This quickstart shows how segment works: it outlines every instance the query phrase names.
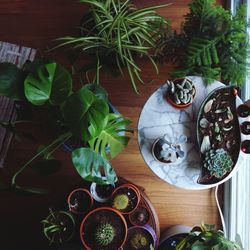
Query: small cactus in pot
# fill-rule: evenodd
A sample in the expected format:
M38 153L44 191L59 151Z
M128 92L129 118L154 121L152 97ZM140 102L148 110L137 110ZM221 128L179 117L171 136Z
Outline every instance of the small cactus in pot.
M167 95L167 99L170 103L172 105L175 107L186 107L190 105L192 103L196 92L194 84L190 79L186 78L180 78L182 79L177 79L173 81L167 81L168 89Z
M147 239L145 236L139 233L137 234L136 234L130 239L130 243L133 249L142 249L144 247L148 244Z
M115 235L115 231L112 225L108 223L106 223L98 226L95 233L95 239L98 244L103 247L109 245L113 240Z
M232 160L230 155L222 148L214 150L215 149L212 149L208 150L205 155L204 163L204 167L209 171L211 175L219 179L223 177L223 176L231 171L234 164Z
M122 210L126 209L129 203L129 199L127 195L125 194L120 194L116 196L115 197L113 201L113 205L112 203L113 208L117 209L118 210Z

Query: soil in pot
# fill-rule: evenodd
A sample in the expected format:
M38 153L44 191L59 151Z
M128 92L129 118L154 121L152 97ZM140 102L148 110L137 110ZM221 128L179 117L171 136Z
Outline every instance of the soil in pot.
M129 187L120 187L112 193L112 207L118 210L123 213L129 213L133 211L138 205L139 201L139 194L133 188Z
M242 105L239 105L237 109L237 113L239 116L244 118L249 116L250 114L250 108L249 106L245 104L240 104Z
M135 211L130 214L129 217L131 224L139 226L142 226L148 223L150 216L149 212L148 212L147 208L140 206L138 206Z
M75 213L80 214L86 212L92 205L92 198L90 194L90 193L87 192L87 190L78 189L74 191L69 195L69 199L68 201L70 210Z
M154 246L154 240L152 236L149 231L148 231L144 228L139 227L137 228L131 228L128 232L128 236L125 244L123 248L123 250L148 250L150 249L150 245Z
M104 209L95 210L91 215L86 217L86 220L82 223L80 231L82 239L89 248L93 250L115 250L119 249L122 245L127 234L126 227L126 223L124 219L111 209L110 210ZM106 236L105 234L106 231Z
M179 241L180 242L189 234L182 233L184 234L178 234L171 237L170 237L162 242L159 247L158 250L175 250L177 245L178 243L179 245Z
M113 191L114 191L114 187L115 189L114 185L98 185L97 183L96 188L96 192L99 197L105 199L111 196Z

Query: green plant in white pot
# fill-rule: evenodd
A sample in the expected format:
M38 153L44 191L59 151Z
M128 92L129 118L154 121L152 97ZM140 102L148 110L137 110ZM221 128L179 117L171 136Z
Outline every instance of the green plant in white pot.
M134 90L138 93L136 82L138 81L143 82L141 75L141 70L135 59L137 57L147 57L158 71L153 55L153 51L161 29L167 23L164 18L156 13L157 9L168 6L169 4L139 9L129 1L117 0L80 0L80 2L89 4L89 10L84 17L80 27L80 35L74 37L70 36L56 39L57 44L53 48L66 47L71 49L78 58L82 56L91 55L91 63L84 67L84 69L88 68L96 71L96 81L99 81L100 70L109 71L114 71L123 74L123 67L127 68L132 85Z
M110 112L108 104L107 95L103 88L94 84L88 84L82 87L77 91L72 91L72 78L68 71L60 65L54 62L35 61L24 70L20 70L11 64L0 64L0 72L2 77L0 80L0 85L6 87L0 89L0 93L9 97L14 97L14 99L22 100L32 106L34 112L40 112L46 116L45 121L41 118L39 122L55 131L57 136L49 145L42 147L36 155L35 155L13 175L11 187L35 193L39 193L42 191L31 188L25 188L17 185L16 180L20 173L30 165L37 171L51 170L53 168L51 158L54 151L63 143L73 138L78 142L77 146L72 149L72 162L80 176L86 180L95 182L99 184L111 184L115 182L117 178L114 170L108 160L118 155L128 143L129 139L123 132L133 132L125 128L131 122L121 115ZM15 123L7 123L2 120L1 125L14 129ZM17 81L11 81L16 78L19 80L18 88L15 87ZM38 165L32 163L42 158ZM23 89L17 93L17 89ZM23 78L19 79L20 74Z

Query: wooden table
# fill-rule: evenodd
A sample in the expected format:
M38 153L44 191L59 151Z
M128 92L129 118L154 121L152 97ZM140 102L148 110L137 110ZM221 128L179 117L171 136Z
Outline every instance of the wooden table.
M55 155L63 161L63 168L61 172L47 178L37 177L32 171L28 171L19 179L20 183L29 185L49 187L51 191L49 196L41 196L27 195L5 192L1 192L0 225L0 248L8 250L24 249L29 250L47 250L47 244L41 234L41 221L48 212L48 207L55 200L62 200L72 188L78 186L81 180L72 166L70 156L63 149ZM167 184L152 173L143 160L137 144L137 136L136 131L134 136L127 147L112 163L116 169L117 173L132 182L144 187L146 192L158 213L162 230L172 225L184 223L191 226L203 222L220 225L219 216L215 202L213 189L196 191L189 191L177 188ZM16 0L12 1L0 1L0 20L2 24L0 31L1 40L39 49L43 51L50 40L59 36L74 34L74 28L80 21L82 13L86 8L77 1L67 0L50 1L46 0L37 1L27 0ZM169 78L168 73L172 69L172 65L160 65L160 74L156 75L154 70L148 62L140 62L143 72L143 80L148 81L155 79L152 83L140 86L140 95L135 94L130 85L128 76L115 78L107 75L101 77L101 82L108 92L111 103L115 105L121 113L133 120L132 127L136 130L138 118L144 103L148 98L165 80ZM25 139L20 143L13 141L7 160L8 168L1 172L0 178L7 180L12 172L19 167L36 152L38 141L30 141ZM182 17L187 11L187 5L190 1L151 0L143 1L133 1L140 6L145 6L173 2L174 4L158 12L172 20L173 27L179 27ZM49 139L37 128L31 127L27 130L39 136L39 142L46 143ZM49 55L63 61L60 55Z

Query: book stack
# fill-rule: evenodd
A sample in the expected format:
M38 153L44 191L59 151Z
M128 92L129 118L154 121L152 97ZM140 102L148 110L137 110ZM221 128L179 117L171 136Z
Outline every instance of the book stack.
M21 46L0 41L0 62L8 62L15 63L20 69L28 59L31 61L35 58L36 50L31 48ZM14 121L16 118L15 102L3 96L0 96L0 121L7 122ZM0 126L0 168L4 167L4 161L6 157L8 150L13 134L10 130Z

